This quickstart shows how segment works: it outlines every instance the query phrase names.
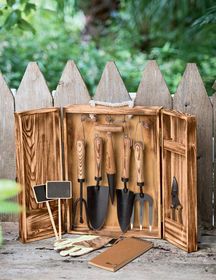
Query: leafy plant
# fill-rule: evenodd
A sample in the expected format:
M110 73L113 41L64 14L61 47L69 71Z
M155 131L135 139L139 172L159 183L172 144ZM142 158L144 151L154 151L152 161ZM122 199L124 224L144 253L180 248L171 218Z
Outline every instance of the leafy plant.
M13 181L4 179L1 179L0 182L0 213L18 213L21 209L20 205L15 202L9 201L8 199L18 194L18 193L21 189L20 185ZM0 245L2 242L2 230L0 225Z
M216 28L215 15L215 0L197 0L181 1L175 0L171 1L165 0L116 0L109 1L119 3L116 8L104 16L104 11L110 7L106 6L107 1L100 0L100 5L93 0L88 1L80 0L51 0L45 1L39 0L32 2L24 0L11 0L4 4L2 10L3 14L0 18L0 60L1 70L10 86L16 88L18 87L28 62L34 60L38 62L51 90L55 90L67 59L74 59L77 64L92 95L93 95L103 69L107 60L114 60L117 65L129 91L137 91L142 72L148 59L156 59L159 65L171 92L174 93L184 71L187 62L197 63L209 95L214 92L211 88L215 78L216 56L216 47L215 32ZM88 24L90 20L93 25Z

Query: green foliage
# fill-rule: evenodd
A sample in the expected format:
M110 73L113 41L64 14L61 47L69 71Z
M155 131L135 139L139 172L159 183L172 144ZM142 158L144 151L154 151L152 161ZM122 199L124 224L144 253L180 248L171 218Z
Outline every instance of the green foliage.
M18 193L21 189L20 185L13 181L8 180L4 179L1 179L0 182L0 213L18 213L21 209L21 208L17 203L10 201L7 200L12 197L13 197L18 194ZM2 242L2 230L0 225L0 245Z
M47 80L51 90L55 89L67 59L74 59L78 66L91 93L94 93L105 64L108 60L115 60L129 91L136 91L141 77L142 72L148 59L156 59L159 65L171 92L174 93L184 70L187 62L193 62L197 63L209 94L213 93L211 87L215 79L216 56L215 23L215 8L213 0L174 1L162 0L121 0L119 9L112 12L110 17L98 26L96 22L94 27L101 31L91 34L86 34L85 26L86 20L86 14L91 7L86 1L66 0L33 1L17 0L5 2L2 19L0 23L2 27L0 34L0 60L1 70L5 75L11 87L18 87L25 69L29 61L37 61Z

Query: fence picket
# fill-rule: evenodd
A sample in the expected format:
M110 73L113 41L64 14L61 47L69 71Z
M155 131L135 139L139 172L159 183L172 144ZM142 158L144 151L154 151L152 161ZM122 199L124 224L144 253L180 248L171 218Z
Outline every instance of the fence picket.
M30 62L27 67L19 87L15 96L15 109L17 112L21 111L34 109L46 107L51 107L53 103L52 101L52 97L50 93L44 77L39 68L36 62Z
M73 104L85 104L89 103L90 99L91 99L87 88L77 67L73 60L69 60L66 65L64 69L55 93L54 98L54 106L57 106L62 107L66 105Z
M122 79L118 70L114 62L110 61L106 65L103 72L95 93L94 100L95 101L110 103L114 104L115 103L120 103L124 102L131 101L131 99Z
M135 104L137 105L154 106L162 106L166 108L172 108L172 98L170 94L169 90L161 73L156 61L152 60L149 60L144 70L143 75L139 84L135 100Z
M0 178L5 178L15 180L16 175L15 164L15 148L14 125L14 98L3 77L0 72ZM0 221L12 221L16 220L16 215L11 214L7 215L3 214L0 214Z
M212 158L213 147L212 142L213 129L216 136L216 93L211 97L212 105L209 99L196 65L194 64L188 64L173 100L158 66L155 61L149 61L146 66L136 94L135 105L139 105L152 106L156 105L175 109L196 115L197 119L198 157L198 202L199 220L200 226L209 227L212 225L212 215L213 211L212 198L213 192L216 199L216 179L213 187ZM14 109L20 111L53 106L53 100L43 75L35 62L28 63L28 65L14 99L11 92L0 73L0 177L15 179L15 155L14 132ZM74 62L70 60L65 66L54 96L54 102L55 106L64 106L70 104L87 104L91 99L86 86ZM95 95L92 101L111 105L115 103L129 103L131 99L116 66L114 62L108 62L105 67L98 85L96 91ZM0 219L10 221L15 219L15 215L0 215ZM216 162L216 142L215 140L214 153L214 157ZM216 223L216 206L214 210L215 225ZM216 80L212 86L216 91ZM216 163L213 169L216 175Z
M214 145L214 173L215 175L216 173L216 93L215 93L211 96L211 100L213 105L213 109L214 127ZM216 176L214 175L214 186L213 190L214 196L214 203L213 207L214 219L214 226L216 226ZM216 89L216 79L212 87L215 91Z
M212 142L212 118L213 116L211 103L207 95L207 93L197 67L195 63L189 63L187 66L179 85L173 101L173 108L181 111L195 115L197 118L197 140L198 144L197 159L198 176L197 180L198 186L198 214L199 226L208 227L212 226L212 192L213 188L212 175L212 153L213 149Z

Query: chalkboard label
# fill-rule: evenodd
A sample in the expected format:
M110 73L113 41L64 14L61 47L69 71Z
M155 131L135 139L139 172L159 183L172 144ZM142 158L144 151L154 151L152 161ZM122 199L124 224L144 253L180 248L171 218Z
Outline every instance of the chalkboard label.
M71 186L71 182L69 181L48 181L46 185L46 197L50 199L66 199L71 198L72 194Z
M33 190L35 198L37 203L40 203L45 202L51 200L47 198L46 193L46 184L40 184L42 185L37 185L33 186Z

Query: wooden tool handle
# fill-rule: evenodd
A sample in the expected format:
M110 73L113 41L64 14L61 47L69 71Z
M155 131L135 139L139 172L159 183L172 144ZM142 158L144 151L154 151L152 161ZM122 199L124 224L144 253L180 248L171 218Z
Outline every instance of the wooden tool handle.
M144 177L143 170L144 172L143 166L144 168L143 157L143 152L144 146L142 142L138 141L134 143L134 150L135 160L137 175L137 183L144 183Z
M102 173L101 171L102 167L102 147L103 145L102 138L98 136L96 136L94 140L94 144L95 160L95 176L98 178L100 178Z
M115 174L116 172L116 168L115 164L114 153L112 139L112 134L113 133L109 132L107 134L107 141L106 158L106 173L109 174Z
M83 140L77 140L77 167L78 179L85 179L85 141Z
M59 239L55 223L52 213L50 206L48 201L46 201L46 204L48 211L50 219L54 232L56 239L57 241Z
M59 238L61 241L62 235L62 229L61 214L61 199L58 199L58 216L59 230Z
M175 220L175 208L172 206L171 205L170 212L170 218L173 220Z
M104 132L121 132L123 131L123 127L122 126L118 126L114 125L105 124L103 125L96 125L95 128L97 131Z
M122 158L122 178L128 179L129 177L130 164L131 148L131 139L127 137L124 137L123 141Z

